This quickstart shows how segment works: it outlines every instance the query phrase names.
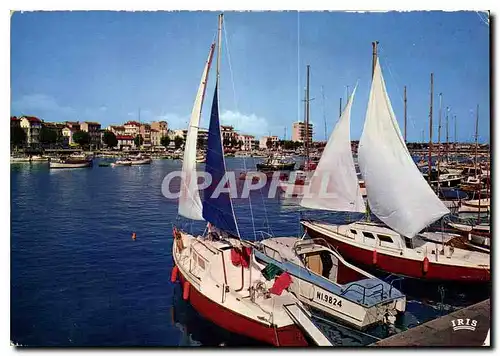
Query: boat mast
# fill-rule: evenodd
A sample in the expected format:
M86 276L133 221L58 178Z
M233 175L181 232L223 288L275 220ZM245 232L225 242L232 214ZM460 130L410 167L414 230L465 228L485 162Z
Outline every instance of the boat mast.
M218 23L218 30L217 47L217 51L216 72L216 78L217 96L219 97L220 90L219 86L220 72L220 66L221 46L221 34L223 19L223 14L219 14Z
M407 95L406 86L404 86L404 135L405 145L407 142Z
M475 156L474 160L475 178L478 179L477 167L478 145L478 125L479 117L478 113L479 109L479 105L477 103L476 114L475 135ZM480 177L479 179L479 183L478 202L478 225L480 224L481 220L481 195L482 183Z
M478 113L479 109L479 105L477 105L476 114L475 133L475 153L474 162L475 174L475 178L477 178L477 165L478 147L478 123L479 117Z
M306 115L305 140L306 160L306 164L308 167L309 163L309 116L310 112L309 101L309 87L310 69L310 65L307 65L307 69L306 90Z
M439 93L439 109L438 130L438 147L437 168L437 190L439 191L440 186L439 183L439 172L441 156L441 140L440 142L441 134L441 128L442 108L442 93Z
M374 74L377 58L377 47L379 42L378 41L374 41L373 43L372 41L372 82L373 80ZM366 218L367 222L370 222L370 207L368 201L366 203Z
M342 112L342 97L340 98L339 113L339 118L341 116Z
M449 160L449 107L447 107L446 112L446 154L446 162L450 161Z
M432 132L433 106L433 73L431 73L430 86L430 108L429 119L430 117L429 126L429 137L428 158L428 180L429 186L431 183L431 179L432 157L432 138L433 130Z

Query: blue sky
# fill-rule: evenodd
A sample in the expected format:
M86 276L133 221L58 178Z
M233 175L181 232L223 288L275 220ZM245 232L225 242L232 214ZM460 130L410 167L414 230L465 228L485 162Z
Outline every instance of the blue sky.
M380 61L394 110L403 131L403 85L408 87L408 141L422 141L422 129L428 141L430 73L434 71L434 137L437 141L438 93L443 95L443 119L442 140L445 140L445 107L450 106L450 141L454 136L454 123L451 117L456 114L458 141L473 141L476 104L480 106L479 140L489 142L490 131L489 90L489 27L476 12L418 12L358 13L326 12L225 12L226 43L224 38L221 70L220 107L222 123L233 124L241 132L259 135L273 134L283 137L285 128L290 139L292 122L303 119L303 99L306 63L311 65L311 119L315 126L315 140L325 139L324 120L326 115L328 136L338 117L340 96L346 103L346 86L352 87L359 81L352 112L352 139L358 139L361 133L368 97L371 73L371 41L378 40ZM186 128L210 44L216 35L217 12L28 12L14 14L11 19L11 113L35 115L48 121L87 120L99 121L104 126L137 119L141 107L141 121L166 120L171 128ZM202 126L208 127L209 107L213 93L215 71L212 70L205 103Z

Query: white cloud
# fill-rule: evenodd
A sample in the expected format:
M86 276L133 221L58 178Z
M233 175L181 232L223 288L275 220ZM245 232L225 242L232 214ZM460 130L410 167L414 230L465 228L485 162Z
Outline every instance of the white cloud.
M240 133L251 134L257 136L257 137L269 134L269 126L268 122L266 118L260 117L254 114L249 115L234 111L226 110L220 115L221 124L226 125L231 125Z
M19 115L31 115L38 116L48 121L59 121L70 120L77 113L74 109L68 106L60 105L53 97L43 94L31 94L22 96L21 98L12 102L12 112Z

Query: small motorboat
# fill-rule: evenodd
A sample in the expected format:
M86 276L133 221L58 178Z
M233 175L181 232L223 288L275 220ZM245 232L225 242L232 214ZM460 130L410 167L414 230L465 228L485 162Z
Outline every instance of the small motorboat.
M139 153L137 156L131 157L129 158L131 162L131 165L141 165L150 164L152 161L153 160L149 157L143 156L143 155Z
M30 162L30 157L26 156L11 156L10 161L10 163L26 163Z
M53 169L68 168L87 168L92 166L92 160L88 159L62 158L64 159L60 159L50 160L49 164L49 168Z
M291 162L281 158L277 157L272 157L261 163L256 164L257 170L262 171L289 171L293 170L295 166L295 162Z
M341 322L362 331L377 324L393 324L397 316L404 312L406 307L406 296L392 286L394 279L390 284L383 281L344 260L342 256L323 239L315 239L287 237L273 237L263 240L260 244L259 251L255 251L255 258L261 263L272 264L291 275L293 282L290 287L290 291L303 303L321 311Z
M123 159L120 159L116 161L113 163L111 163L111 167L122 166L131 166L132 164L132 160L131 160L127 158Z

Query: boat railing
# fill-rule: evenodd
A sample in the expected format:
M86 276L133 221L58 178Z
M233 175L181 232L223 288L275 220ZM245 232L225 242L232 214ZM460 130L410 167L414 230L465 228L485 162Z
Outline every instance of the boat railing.
M267 238L272 238L273 236L273 235L265 231L261 230L257 230L256 232L255 230L255 233L259 233L261 237L261 240L263 240Z
M276 260L280 262L284 262L285 260L279 251L271 247L266 245L262 245L263 250L264 254L271 258ZM272 250L272 254L268 252Z
M380 295L380 299L382 302L384 295L383 297L383 292L384 288L382 283L379 283L370 287L367 287L360 284L354 282L354 283L350 284L346 289L342 291L341 295L345 295L349 290L351 290L355 292L360 293L358 289L357 291L354 287L360 287L362 290L362 295L363 297L362 302L364 305L366 298L368 298L374 296L378 294ZM377 288L378 287L380 288L376 290L372 293L368 295L367 296L367 291Z

